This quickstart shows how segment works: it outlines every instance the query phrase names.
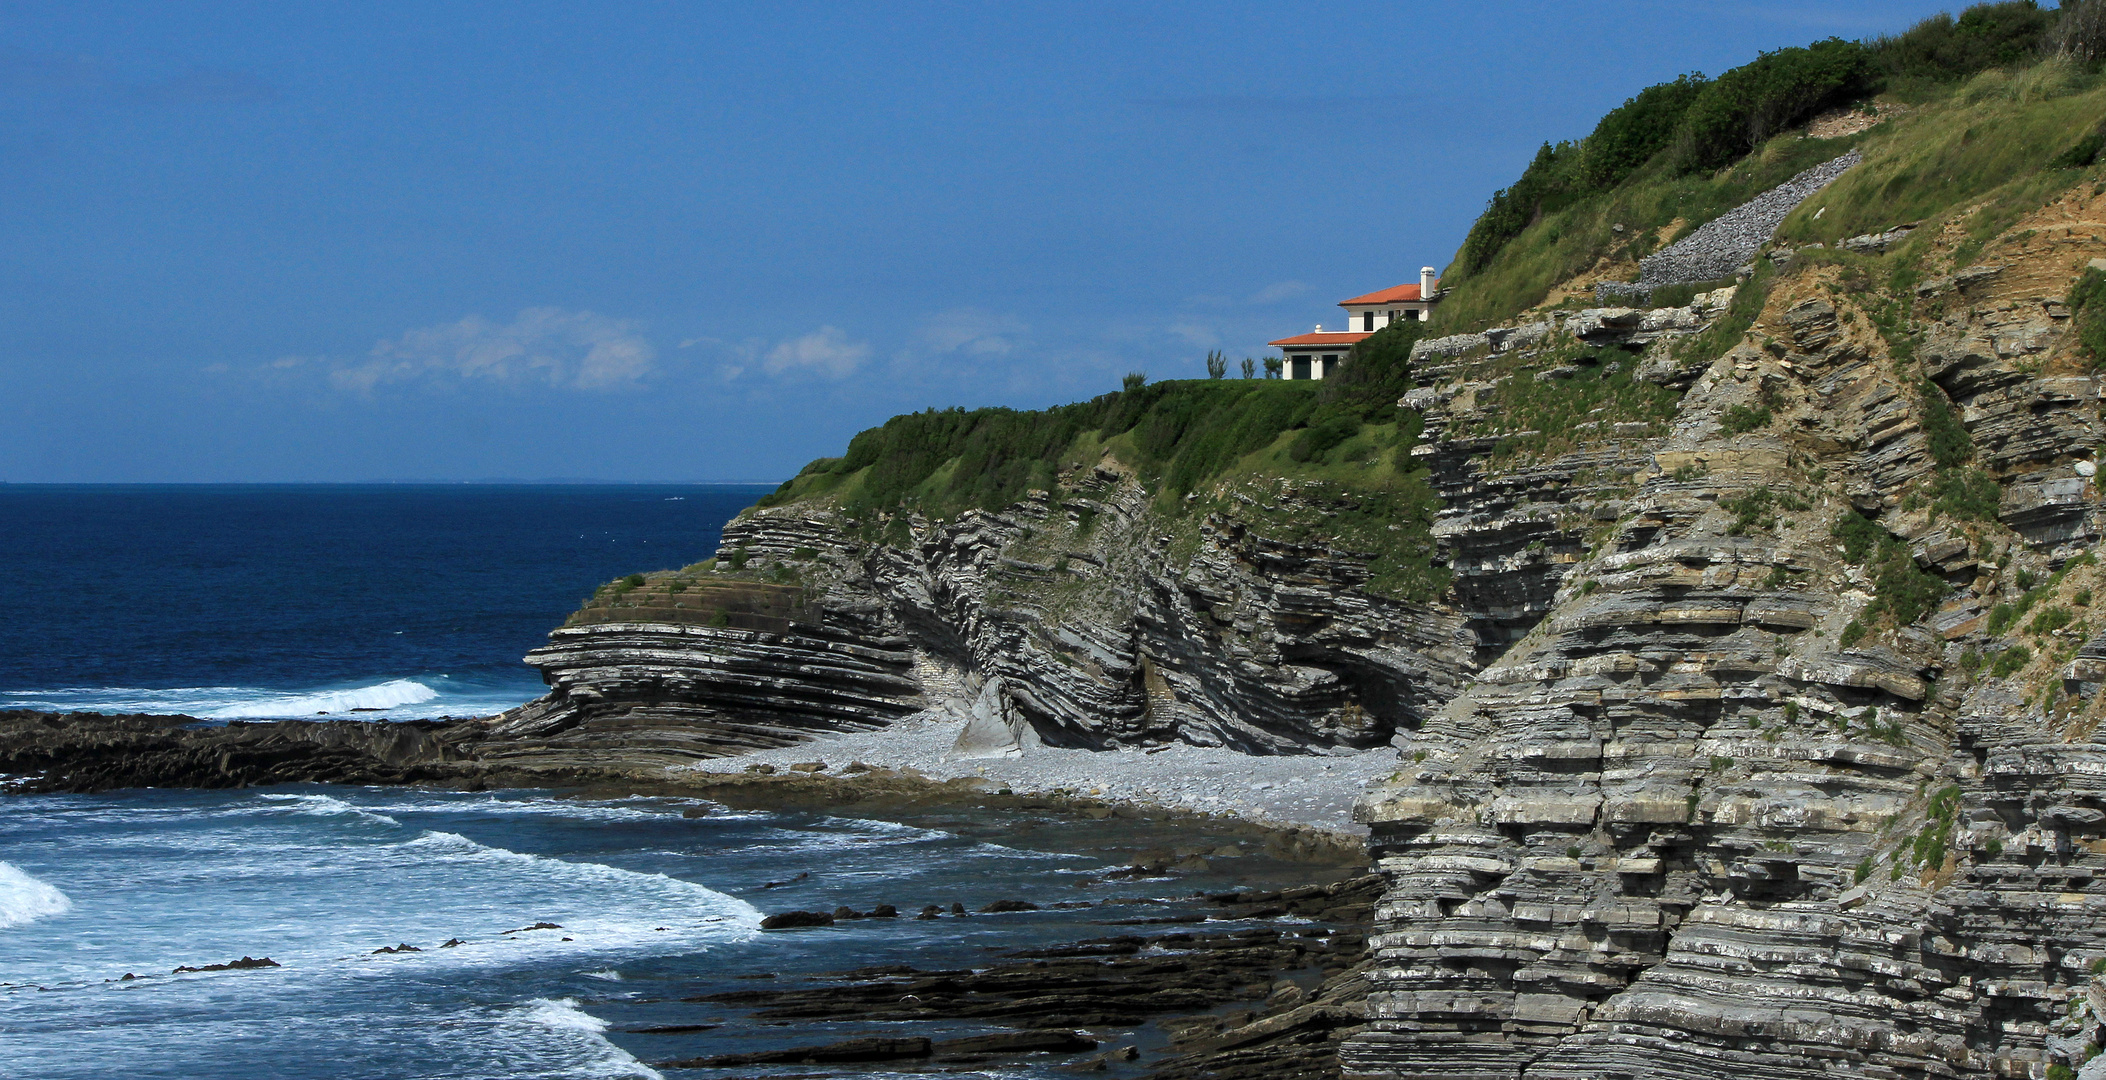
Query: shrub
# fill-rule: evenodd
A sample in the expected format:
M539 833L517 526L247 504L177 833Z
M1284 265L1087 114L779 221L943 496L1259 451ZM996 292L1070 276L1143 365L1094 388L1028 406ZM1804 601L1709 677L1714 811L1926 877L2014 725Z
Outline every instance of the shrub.
M1888 79L1940 82L1963 78L1993 67L2008 67L2028 61L2038 54L2056 27L2056 17L2029 0L1977 4L1965 9L1957 19L1943 12L1921 21L1903 34L1877 38L1870 42L1874 67Z
M1332 412L1315 421L1301 432L1289 446L1288 456L1299 463L1321 458L1331 450L1359 433L1362 427L1360 418L1351 414Z
M2089 63L2106 59L2106 5L2094 0L2068 0L2063 4L2060 18L2045 42L2058 56L2080 62Z
M1680 120L1708 82L1701 73L1690 73L1670 82L1649 86L1604 116L1583 143L1580 176L1587 186L1596 190L1609 190L1671 143Z
M2098 160L2102 149L2106 149L2106 123L2102 123L2077 141L2051 161L2051 167L2069 169L2087 169Z
M2068 297L2068 305L2075 321L2080 349L2096 367L2106 363L2106 273L2088 267L2072 288Z
M1399 399L1416 385L1409 355L1414 344L1426 334L1428 323L1415 320L1405 320L1392 323L1352 346L1338 372L1323 381L1318 393L1319 400L1357 413L1370 421L1381 422L1395 417Z
M1918 384L1918 395L1931 457L1939 466L1949 469L1959 467L1972 457L1974 449L1969 434L1954 412L1944 391L1927 378Z
M2041 611L2035 615L2028 627L2028 631L2036 636L2044 635L2067 626L2073 621L2073 617L2067 609L2056 607L2051 607Z
M1838 643L1842 648L1850 648L1862 640L1867 630L1858 619L1853 619L1844 629L1839 636Z
M1675 163L1682 172L1704 172L1724 166L1761 146L1764 141L1828 108L1858 98L1877 85L1869 49L1856 43L1833 38L1805 47L1784 48L1759 55L1755 61L1729 71L1702 88L1688 107L1675 138Z
M1843 543L1846 560L1853 564L1862 564L1887 535L1884 530L1857 511L1853 509L1844 513L1836 522L1831 531L1831 535Z
M1722 426L1727 435L1739 435L1767 427L1771 424L1773 417L1768 407L1752 408L1746 405L1735 404L1728 409L1722 419Z
M1221 379L1226 376L1227 368L1227 361L1225 355L1218 350L1210 350L1204 360L1209 379Z
M1991 666L1991 675L2000 678L2007 677L2030 663L2032 655L2029 649L2022 645L2014 644L1999 652Z
M1919 568L1903 542L1897 539L1891 539L1882 545L1875 580L1876 598L1873 606L1892 615L1898 626L1908 626L1930 612L1950 590L1950 586L1942 579Z
M1929 489L1933 507L1938 513L1962 520L1995 521L1998 517L2001 489L1996 480L1985 473L1972 469L1956 469L1937 474Z
M1581 154L1579 143L1545 143L1513 186L1495 192L1458 251L1451 273L1470 274L1485 267L1506 243L1519 234L1541 216L1569 202L1575 195L1573 180Z
M1241 374L1243 379L1252 379L1255 374L1255 363L1254 359L1250 357L1245 357L1241 363Z
M632 573L621 579L621 583L629 589L641 587L645 582L645 576L639 573Z
M1147 379L1144 372L1128 372L1122 379L1122 391L1126 393L1136 393L1145 387Z
M1853 872L1853 881L1860 884L1869 878L1873 870L1873 860L1869 855L1860 860Z
M1282 357L1266 357L1263 361L1267 379L1277 379L1281 378L1284 362Z

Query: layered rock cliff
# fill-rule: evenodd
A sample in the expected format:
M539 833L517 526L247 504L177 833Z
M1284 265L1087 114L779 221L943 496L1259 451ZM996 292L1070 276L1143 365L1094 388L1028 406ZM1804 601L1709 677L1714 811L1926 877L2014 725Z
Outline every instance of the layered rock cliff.
M1360 808L1391 889L1378 914L1370 1026L1344 1052L1349 1074L1388 1077L1720 1076L1754 1067L1777 1076L2038 1076L2096 1053L2089 973L2106 953L2106 894L2094 891L2106 843L2095 699L2063 692L2101 574L2089 555L2101 528L2092 465L2101 383L2075 349L2062 299L2087 260L2106 253L2106 201L2084 186L2013 226L1983 259L1895 296L1868 287L1854 260L1802 266L1779 279L1747 337L1698 376L1594 547L1560 574L1548 615L1435 716L1400 739L1406 764ZM1948 460L1955 423L1974 449L1964 466Z
M560 762L616 745L669 762L892 722L926 709L973 718L978 750L1037 741L1090 748L1186 741L1280 755L1395 744L1399 770L1360 807L1387 890L1371 940L1365 1025L1341 1052L1346 1072L1361 1077L1852 1076L2039 1076L2084 1065L2104 1038L2106 956L2106 752L2096 740L2106 640L2097 621L2101 356L2079 343L2069 299L2106 270L2105 182L2061 177L1827 244L1772 245L1738 275L1672 306L1605 308L1548 303L1510 324L1418 342L1394 423L1350 442L1281 438L1190 488L1175 488L1125 428L1092 433L1042 488L1011 504L956 512L812 493L742 515L711 562L612 585L535 655L552 693L497 723L527 761ZM1919 165L1889 144L1813 200L1843 206L1910 192ZM1430 521L1406 513L1422 487L1440 500Z

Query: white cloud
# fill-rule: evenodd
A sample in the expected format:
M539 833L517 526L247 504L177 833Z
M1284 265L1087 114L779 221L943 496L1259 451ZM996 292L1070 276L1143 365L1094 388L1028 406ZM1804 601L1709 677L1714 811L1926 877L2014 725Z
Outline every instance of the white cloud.
M1311 286L1304 282L1291 280L1270 284L1252 295L1250 302L1256 304L1267 304L1274 303L1301 295L1310 291Z
M1213 348L1221 343L1220 335L1212 327L1194 323L1177 323L1169 328L1170 332L1192 346L1204 348Z
M367 392L384 383L420 381L480 381L504 384L541 383L562 388L605 389L636 385L653 370L657 352L632 323L587 312L542 307L525 309L510 323L500 324L475 314L454 322L409 331L398 338L377 343L365 361L335 369L330 379L339 389Z
M780 375L790 371L808 369L833 378L842 378L853 372L871 353L871 348L867 343L850 340L838 327L822 326L818 330L776 345L767 355L761 367L771 375Z
M994 357L1007 355L1015 349L1017 337L1028 332L1029 328L1019 317L970 308L960 308L934 315L926 319L920 336L923 343L940 355L954 353L975 357Z

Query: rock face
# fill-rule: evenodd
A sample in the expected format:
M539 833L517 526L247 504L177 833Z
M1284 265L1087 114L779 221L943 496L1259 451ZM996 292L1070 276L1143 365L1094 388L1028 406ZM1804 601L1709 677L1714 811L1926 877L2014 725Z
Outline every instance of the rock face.
M1701 373L1601 535L1550 584L1543 617L1438 714L1399 740L1410 765L1362 802L1378 867L1391 877L1371 941L1369 1026L1342 1051L1350 1076L1509 1078L1792 1076L2037 1076L2081 1064L2096 1033L2091 971L2106 957L2106 894L2092 887L2106 869L2106 748L2092 740L2100 705L2074 694L2093 676L2083 617L2105 581L2086 554L2099 535L2096 471L2076 468L2100 441L2098 379L2073 362L2058 299L2100 235L2097 197L2078 192L2015 228L1993 272L1969 266L1921 288L1921 374L1899 362L1869 313L1878 302L1831 266L1786 274L1746 342ZM1830 528L1844 513L1870 513L1889 560L1851 559ZM1972 441L1965 467L1940 466L1933 444L1941 398ZM1951 496L1969 476L1992 477L1986 502Z
M1948 228L1922 283L1896 292L1846 257L1794 259L1751 287L1767 301L1737 346L1698 353L1689 340L1726 311L1729 294L1670 309L1599 308L1423 343L1412 352L1420 384L1399 403L1424 418L1415 447L1442 502L1431 532L1448 585L1433 604L1387 598L1372 554L1277 525L1354 514L1367 495L1312 480L1222 486L1205 512L1174 514L1110 455L1001 512L856 521L823 504L774 506L734 521L715 562L606 595L536 654L553 692L495 726L549 761L617 745L674 761L939 710L973 717L973 754L1032 742L1103 748L1181 740L1271 754L1396 744L1400 767L1360 808L1386 888L1370 941L1365 1023L1340 1051L1349 1075L1392 1078L1722 1077L1755 1068L1781 1076L2033 1076L2082 1063L2095 1021L2091 966L2106 959L2106 752L2096 741L2106 646L2093 645L2106 576L2090 554L2099 537L2100 379L2076 353L2064 297L2077 267L2106 252L2106 199L2081 187L1979 248Z
M633 738L638 725L660 731L667 754L709 755L780 743L827 728L874 726L925 708L975 716L995 731L1057 745L1099 747L1184 741L1271 753L1374 746L1453 695L1473 663L1460 615L1367 594L1368 558L1352 551L1269 540L1239 521L1219 516L1199 525L1187 558L1173 558L1136 478L1107 464L1075 476L1057 498L1046 492L1000 513L967 512L954 521L902 520L906 543L872 544L829 509L795 505L755 511L727 525L716 565L738 564L795 582L799 598L775 627L719 628L708 584L666 593L679 579L652 582L636 592L635 607L615 606L553 634L551 645L528 656L552 684L551 695L502 719L497 729L507 737L543 739L550 752L589 752L597 740ZM674 595L698 597L682 614L704 625L617 621L662 618ZM1321 492L1281 493L1285 502L1322 500Z

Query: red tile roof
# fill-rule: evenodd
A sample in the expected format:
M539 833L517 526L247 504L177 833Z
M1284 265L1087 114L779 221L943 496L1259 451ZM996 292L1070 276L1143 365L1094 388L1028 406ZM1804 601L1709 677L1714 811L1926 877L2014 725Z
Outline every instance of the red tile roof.
M1340 301L1340 306L1357 305L1376 305L1401 302L1415 302L1421 300L1421 287L1417 282L1390 288Z
M1348 346L1373 335L1369 333L1355 332L1322 332L1304 334L1268 342L1272 346L1318 346L1325 345Z

